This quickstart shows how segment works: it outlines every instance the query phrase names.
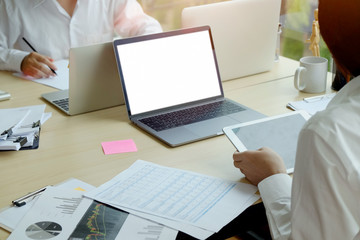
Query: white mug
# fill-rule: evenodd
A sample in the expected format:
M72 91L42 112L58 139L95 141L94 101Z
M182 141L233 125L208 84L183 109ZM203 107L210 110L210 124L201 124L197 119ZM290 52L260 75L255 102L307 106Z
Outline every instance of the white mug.
M308 56L300 59L300 65L295 72L294 83L295 88L302 92L313 93L317 93L324 92L326 89L327 77L328 61L326 58L313 56Z

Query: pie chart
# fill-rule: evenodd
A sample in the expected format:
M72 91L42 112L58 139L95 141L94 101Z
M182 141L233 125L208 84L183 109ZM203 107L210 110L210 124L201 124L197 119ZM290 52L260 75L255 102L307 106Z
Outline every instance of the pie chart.
M53 238L60 234L62 229L61 225L58 224L53 222L44 221L42 222L38 222L29 226L25 231L27 236L32 239L36 240L40 240L40 239L44 240Z

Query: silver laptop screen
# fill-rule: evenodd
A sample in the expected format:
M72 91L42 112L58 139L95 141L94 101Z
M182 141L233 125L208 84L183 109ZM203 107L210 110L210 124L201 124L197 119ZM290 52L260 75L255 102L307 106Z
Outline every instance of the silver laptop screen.
M128 107L132 115L146 112L213 97L221 96L222 92L213 51L210 35L208 30L163 37L142 41L138 41L117 45L116 47L120 69L127 97L127 101Z

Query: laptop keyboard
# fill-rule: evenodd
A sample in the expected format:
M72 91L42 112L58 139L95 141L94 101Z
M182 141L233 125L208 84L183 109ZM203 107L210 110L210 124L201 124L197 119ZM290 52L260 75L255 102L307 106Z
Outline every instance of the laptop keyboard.
M69 110L69 98L63 98L65 99L54 100L53 103L60 107L62 109L66 111L67 113Z
M209 104L203 105L168 113L146 118L139 120L141 122L155 130L160 131L176 127L198 122L238 112L245 110L245 109L231 102L225 101L216 102Z

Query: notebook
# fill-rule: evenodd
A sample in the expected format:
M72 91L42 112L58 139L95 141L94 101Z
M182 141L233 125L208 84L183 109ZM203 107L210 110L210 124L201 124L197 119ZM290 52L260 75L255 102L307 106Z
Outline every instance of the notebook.
M69 60L69 88L70 89L42 94L42 97L57 107L68 115L74 115L92 111L124 104L124 101L121 88L121 84L117 70L115 57L112 45L112 42L98 44L70 49Z
M182 12L182 27L186 28L207 25L211 26L220 71L221 79L224 81L271 70L274 64L278 28L280 12L281 0L233 0L228 1L184 8Z
M218 70L214 46L212 43L211 32L208 26L187 29L183 29L167 32L117 40L114 41L114 48L128 114L131 121L144 130L171 146L176 146L222 134L222 127L263 117L263 115L247 107L230 100L225 99ZM196 119L184 119L184 117ZM209 111L213 110L212 116Z

